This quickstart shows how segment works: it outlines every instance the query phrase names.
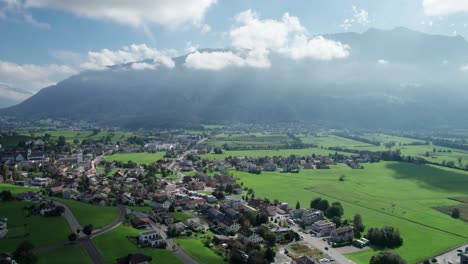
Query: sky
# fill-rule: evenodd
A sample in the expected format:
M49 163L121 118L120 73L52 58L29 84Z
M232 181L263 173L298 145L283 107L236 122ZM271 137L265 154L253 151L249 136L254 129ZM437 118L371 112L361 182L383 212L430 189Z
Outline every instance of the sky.
M271 51L278 52L294 60L309 58L320 60L344 59L349 55L349 48L346 44L328 40L326 34L344 32L363 32L370 28L388 29L404 27L432 34L457 35L468 38L468 0L262 0L98 0L0 0L0 91L3 97L15 102L21 101L45 87L85 70L100 70L110 65L153 58L155 64L135 63L134 70L145 70L160 67L175 67L171 58L192 52L185 62L185 67L194 69L217 70L227 67L246 67L267 68L271 66L268 55ZM199 48L226 48L234 51L196 52Z

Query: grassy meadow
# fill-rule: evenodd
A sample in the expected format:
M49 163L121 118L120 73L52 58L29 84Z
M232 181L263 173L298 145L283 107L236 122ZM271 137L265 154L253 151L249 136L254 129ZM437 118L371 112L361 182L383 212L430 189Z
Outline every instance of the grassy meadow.
M372 164L364 164L365 170L353 170L346 166L341 164L327 170L304 170L297 174L268 172L264 172L260 175L255 175L242 172L234 172L235 176L248 187L254 189L256 197L264 197L286 201L293 205L299 201L303 207L308 207L312 198L319 197L328 199L330 203L334 201L340 201L344 208L346 218L352 219L355 213L361 214L366 227L380 227L384 225L390 225L400 229L405 245L395 250L411 264L441 252L452 247L468 241L468 225L463 221L454 219L449 216L434 209L435 206L447 206L459 203L448 198L466 195L466 184L468 180L468 173L456 170L433 166L391 162L382 162ZM370 250L349 255L347 256L358 263L368 263L374 252ZM347 175L344 182L337 181L342 174Z
M107 263L115 263L115 259L134 253L142 253L153 258L153 263L183 264L183 262L176 257L170 250L146 248L140 248L134 243L127 238L127 236L137 236L144 231L135 229L132 227L124 225L120 225L114 229L93 239L93 242Z
M52 139L57 139L61 136L64 136L67 142L71 144L74 140L78 140L80 142L85 139L90 139L99 140L106 137L110 135L112 142L123 141L127 140L129 137L136 136L132 133L117 131L101 131L95 134L93 131L86 131L88 130L83 131L61 130L51 130L49 131L37 132L23 133L20 135L31 137L42 137L46 135L44 134L49 134Z
M37 254L38 260L38 264L61 264L65 262L72 264L89 264L93 263L85 249L79 245L71 245L63 247L57 249L45 252L39 253Z
M119 210L117 207L107 206L101 206L89 204L77 201L58 198L54 197L53 199L58 201L66 205L71 210L82 226L89 224L93 225L94 229L98 229L104 227L109 224L113 222L119 215Z
M207 264L212 264L225 263L222 257L218 255L208 247L205 247L201 239L202 238L197 238L193 237L187 238L181 237L175 239L177 244L189 255L200 263ZM207 232L206 235L214 235L210 232Z
M130 161L134 162L138 164L148 164L156 162L158 160L164 159L165 152L147 153L149 152L141 152L137 153L118 153L107 156L105 156L105 160L110 161L120 161L126 163Z
M7 229L9 230L6 236L0 240L0 248L2 252L12 252L21 241L28 240L36 247L47 246L47 245L59 243L66 240L71 231L67 222L63 217L44 217L36 215L31 215L22 208L35 204L33 203L15 201L11 201L9 202L0 202L0 217L8 219Z

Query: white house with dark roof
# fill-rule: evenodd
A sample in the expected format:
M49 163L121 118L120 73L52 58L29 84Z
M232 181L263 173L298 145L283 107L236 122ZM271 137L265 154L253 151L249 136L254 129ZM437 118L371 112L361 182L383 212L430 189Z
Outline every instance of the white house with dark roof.
M7 225L8 222L7 218L0 218L0 238L1 238L5 237L8 232Z

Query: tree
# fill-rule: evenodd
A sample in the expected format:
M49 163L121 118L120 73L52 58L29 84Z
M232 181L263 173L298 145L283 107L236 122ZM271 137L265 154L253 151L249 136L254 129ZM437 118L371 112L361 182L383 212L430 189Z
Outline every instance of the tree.
M451 214L452 218L458 219L460 216L460 210L457 208L453 208Z
M3 201L10 201L14 200L14 196L12 195L11 191L7 190L5 190L0 193L0 199Z
M335 224L337 228L341 226L342 225L341 218L337 216L334 216L331 220L331 222L335 223Z
M353 219L353 225L354 229L360 232L363 232L365 228L365 226L363 224L362 220L362 216L359 214L355 214L354 218Z
M344 181L346 176L345 175L341 175L339 178L339 181Z
M175 208L173 204L171 204L168 210L170 212L175 212Z
M398 229L394 228L390 226L385 226L381 228L369 228L366 237L371 243L372 244L378 247L386 248L395 248L400 246L403 244L403 240Z
M297 201L296 206L296 210L300 209L301 208L300 203L301 202Z
M89 236L91 235L93 230L93 225L91 224L87 224L89 225L84 226L83 231L83 233Z
M214 148L214 153L217 154L222 154L223 152L221 148L217 147Z
M269 263L273 262L276 255L276 252L270 247L268 247L265 252L265 258Z
M17 246L15 251L13 253L13 257L18 263L25 264L33 264L37 263L37 256L34 255L31 251L33 250L34 246L28 241L23 241Z
M70 235L69 233L68 240L72 242L77 240L78 237L76 233L71 233Z
M65 146L66 142L66 138L63 136L59 136L58 139L57 145L61 147Z
M318 209L325 212L329 207L329 203L328 200L324 200L326 199L322 200L319 203L318 207L319 207Z
M382 251L372 257L369 263L370 264L406 264L406 263L399 255L392 251Z
M274 246L276 242L276 234L272 232L267 232L264 236L265 241L269 244L267 245Z
M344 211L340 202L334 202L332 205L332 206L325 210L325 215L329 218L340 217L343 215Z
M310 208L319 209L319 206L321 199L322 198L319 197L315 198L312 200L311 199Z

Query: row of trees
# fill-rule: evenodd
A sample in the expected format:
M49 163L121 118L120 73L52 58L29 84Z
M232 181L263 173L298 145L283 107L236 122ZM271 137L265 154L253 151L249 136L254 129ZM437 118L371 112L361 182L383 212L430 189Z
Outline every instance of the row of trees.
M395 228L390 226L385 226L381 228L369 228L368 232L366 236L366 237L373 245L384 248L395 248L399 247L403 244L403 240L398 229Z

